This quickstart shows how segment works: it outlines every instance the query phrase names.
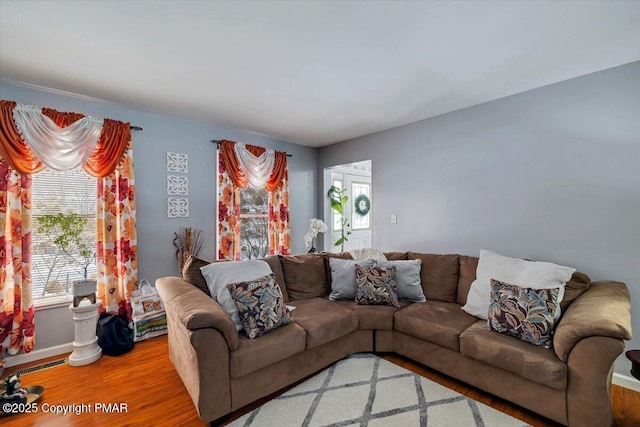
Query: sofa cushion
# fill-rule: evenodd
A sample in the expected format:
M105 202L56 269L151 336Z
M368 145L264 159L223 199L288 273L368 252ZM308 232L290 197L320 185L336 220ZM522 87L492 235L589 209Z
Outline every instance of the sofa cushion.
M409 252L408 259L420 259L422 263L421 272L421 280L423 289L427 300L437 300L454 303L456 299L459 276L459 255L453 254L442 255L434 254L428 254Z
M371 259L365 260L354 260L348 259L330 258L329 262L331 269L331 279L330 284L331 288L331 292L328 299L332 301L341 300L354 300L356 292L356 266L372 267L375 261Z
M302 254L300 255L284 256L280 255L280 259L286 284L287 292L291 301L301 300L327 296L329 288L327 282L325 274L324 259L322 255L310 254Z
M528 379L558 390L566 390L567 382L567 365L559 360L552 349L547 349L531 345L515 338L489 331L484 328L486 321L482 320L475 323L464 331L460 337L460 352L466 356L505 370Z
M409 252L384 252L385 257L388 261L399 260L408 260L408 258Z
M426 301L421 283L421 261L418 259L414 260L377 261L375 266L382 267L394 267L396 270L396 285L399 299L404 299L413 302L422 302Z
M234 351L230 352L230 374L232 378L238 378L272 364L283 360L291 356L304 351L306 343L306 334L303 328L294 323L290 323L266 334L256 339L251 340L243 335L240 336L238 348Z
M200 269L201 268L210 264L211 261L204 260L192 255L191 254L183 266L182 273L183 279L190 283L208 295L211 296L209 289L208 289L206 281Z
M552 342L552 333L559 314L557 309L558 303L559 288L547 289L540 289L524 288L491 279L491 301L488 314L486 327L488 330L511 336L534 345L550 349Z
M479 260L479 257L467 256L460 256L459 263L460 264L458 286L456 300L457 303L462 305L466 304L469 291L472 284L476 277L476 272Z
M462 311L459 304L438 301L428 301L424 303L415 303L395 313L394 318L394 330L418 338L443 346L455 351L459 351L459 336L465 329L474 323L477 319Z
M565 288L565 293L563 298L560 304L562 313L564 312L572 302L590 288L591 284L591 279L585 274L577 271L573 273L573 274L570 280L566 283Z
M275 276L276 281L282 293L285 302L289 302L289 296L286 288L286 284L284 275L280 260L280 258L276 255L262 258L263 261L267 262Z
M356 266L356 284L355 303L365 305L389 305L399 308L397 289L395 279L395 267L383 268L385 267L374 267Z
M358 316L353 312L346 308L322 298L314 298L302 300L292 302L290 305L296 307L292 312L294 322L301 326L306 332L306 349L314 348L348 334L358 328Z
M348 309L357 315L359 320L358 329L363 330L393 330L393 320L394 314L400 309L392 306L377 306L356 304L355 301L340 300L332 303ZM411 304L409 301L401 300L399 302L400 308L405 307Z
M268 332L292 322L292 317L285 303L279 287L276 283L275 275L271 273L258 279L228 284L227 288L237 307L237 312L245 332L249 339L254 339Z

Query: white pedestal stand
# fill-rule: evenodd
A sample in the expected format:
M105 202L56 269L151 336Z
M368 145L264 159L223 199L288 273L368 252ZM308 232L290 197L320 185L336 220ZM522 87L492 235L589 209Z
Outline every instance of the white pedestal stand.
M97 343L96 329L99 315L98 310L101 304L101 300L97 300L94 304L81 304L77 307L70 305L69 309L74 313L75 331L75 336L73 344L74 349L68 360L69 366L81 366L89 364L101 358L102 350ZM83 302L88 302L84 299Z

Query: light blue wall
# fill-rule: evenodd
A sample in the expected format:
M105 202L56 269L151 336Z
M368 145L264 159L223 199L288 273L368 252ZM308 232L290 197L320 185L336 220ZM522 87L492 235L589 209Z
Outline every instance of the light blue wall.
M397 128L326 147L320 150L319 180L324 167L372 158L373 184L373 238L375 247L385 250L413 250L427 252L478 255L480 248L491 249L508 256L550 261L575 267L595 280L611 279L626 282L633 300L632 320L636 336L626 348L640 348L640 148L640 61L577 78ZM621 355L615 371L628 375L630 364ZM398 213L398 224L390 224L390 213Z
M262 146L290 153L294 156L288 159L290 188L292 253L305 252L303 237L308 228L308 222L317 212L316 196L317 190L317 149L271 139L260 135L198 123L132 109L123 106L4 83L0 83L0 99L14 100L20 103L52 108L62 111L72 111L98 117L105 117L127 122L142 127L143 131L133 133L135 176L137 194L137 218L139 279L145 278L152 283L159 277L179 274L172 240L175 234L181 227L190 226L204 230L209 242L202 257L213 259L216 253L215 236L216 218L216 153L215 144L208 142L213 139L228 139ZM189 154L189 218L167 218L166 197L166 151ZM36 324L55 323L60 327L37 335L36 350L70 342L73 338L73 327L69 310L65 307L36 312Z
M203 229L211 240L204 257L215 256L215 150L208 140L227 138L287 151L295 156L289 159L293 252L304 252L302 238L308 226L308 219L321 213L324 200L322 177L324 167L368 159L372 159L374 245L384 250L411 250L439 253L450 252L477 255L480 248L490 248L506 255L551 261L575 267L597 280L612 279L627 282L636 308L640 297L640 119L640 61L379 133L316 150L247 133L134 110L122 106L71 97L0 82L0 98L130 122L145 129L133 135L138 197L138 232L140 277L152 281L161 276L178 274L171 239L179 227L191 226ZM190 219L166 219L165 151L189 153ZM36 349L70 342L74 333L68 308L37 312L36 323L58 325L38 334ZM631 315L636 337L626 348L640 348L640 315L635 307ZM629 364L621 356L615 371L628 375ZM398 213L398 224L392 225L389 220L390 213Z

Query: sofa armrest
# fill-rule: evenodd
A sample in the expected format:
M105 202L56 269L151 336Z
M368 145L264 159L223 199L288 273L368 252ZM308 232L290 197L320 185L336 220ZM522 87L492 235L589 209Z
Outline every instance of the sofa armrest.
M237 349L239 344L239 336L235 324L227 313L217 302L197 288L184 280L177 277L164 277L156 280L156 286L167 312L172 314L172 318L178 319L188 330L194 330L208 328L213 328L219 331L226 341L230 352Z
M560 320L555 332L553 343L554 349L559 359L566 362L574 346L583 338L594 336L601 336L627 340L631 338L630 296L625 283L611 281L592 282L590 288L570 305Z
M173 313L167 313L168 325L168 347L169 357L185 388L192 400L201 420L207 423L211 422L231 412L231 391L229 365L229 353L227 343L218 329L209 328L190 330L181 322L174 318Z
M567 401L567 417L569 426L613 426L613 414L610 395L611 382L615 359L624 351L624 343L622 339L599 336L592 336L581 340L574 346L567 360L568 372Z

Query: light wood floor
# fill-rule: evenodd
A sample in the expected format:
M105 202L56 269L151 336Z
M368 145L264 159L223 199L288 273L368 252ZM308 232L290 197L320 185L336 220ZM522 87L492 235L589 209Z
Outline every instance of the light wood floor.
M0 425L5 426L161 426L205 426L198 418L192 402L168 358L167 351L167 338L165 336L138 343L130 353L119 357L104 356L98 361L88 366L74 367L64 365L22 375L22 386L39 385L45 386L45 393L39 401L39 412L14 415L0 419ZM457 391L534 426L556 426L553 422L468 386L400 356L389 354L381 354L385 359ZM640 426L640 394L614 385L612 389L612 400L617 426ZM54 407L58 405L87 404L80 415L44 413L45 404ZM115 413L95 412L96 403L126 403L127 413ZM257 407L273 395L232 414L223 421L228 422ZM7 374L25 368L31 364L8 369ZM87 405L92 411L86 411Z

